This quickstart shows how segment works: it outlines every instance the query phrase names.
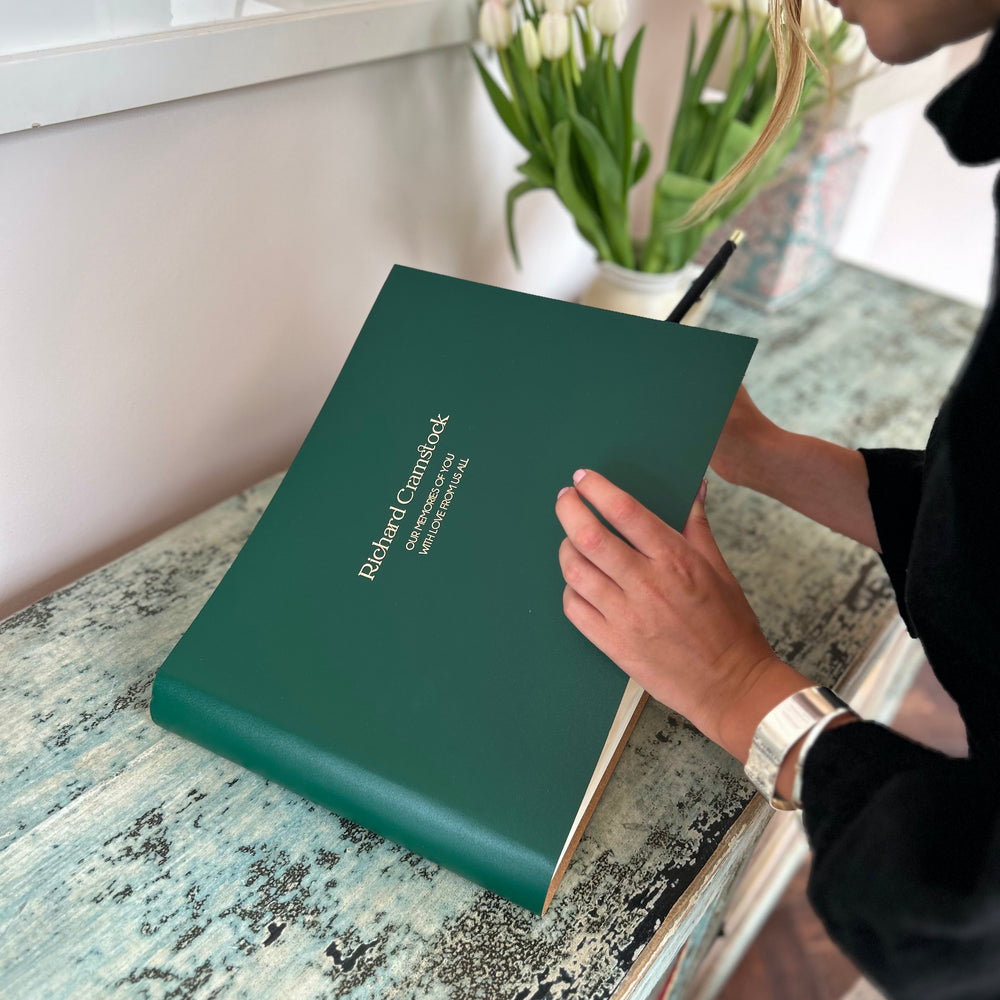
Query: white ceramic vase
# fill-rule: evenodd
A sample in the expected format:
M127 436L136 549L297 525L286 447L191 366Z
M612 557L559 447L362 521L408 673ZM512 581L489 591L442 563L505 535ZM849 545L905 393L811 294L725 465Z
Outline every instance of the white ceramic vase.
M701 271L701 267L690 263L679 271L663 273L649 273L630 269L614 263L603 261L598 263L598 273L580 298L582 304L654 319L664 320L684 295L692 281ZM714 291L710 288L705 296L689 311L683 322L688 325L698 325L708 310L714 297Z

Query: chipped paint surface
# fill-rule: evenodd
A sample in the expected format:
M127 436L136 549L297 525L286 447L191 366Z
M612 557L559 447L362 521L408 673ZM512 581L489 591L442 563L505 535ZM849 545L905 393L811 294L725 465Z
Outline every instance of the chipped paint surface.
M647 706L547 916L539 918L390 842L154 726L148 718L149 689L155 670L208 597L278 485L276 477L208 511L0 625L0 750L6 771L0 789L0 995L15 998L111 995L136 998L293 997L549 1000L608 997L750 799L738 765L661 705ZM762 409L784 425L851 444L919 446L978 320L975 310L842 266L829 286L787 311L768 318L719 300L711 324L763 338L747 383ZM716 536L779 653L819 681L832 682L862 650L892 596L874 555L766 499L712 480L708 505Z

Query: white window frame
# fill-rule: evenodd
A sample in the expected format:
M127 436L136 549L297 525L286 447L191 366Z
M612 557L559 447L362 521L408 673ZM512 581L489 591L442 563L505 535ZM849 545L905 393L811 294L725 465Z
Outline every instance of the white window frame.
M475 0L365 0L302 12L242 19L157 33L0 56L0 134L69 121L209 93L471 41L475 34Z

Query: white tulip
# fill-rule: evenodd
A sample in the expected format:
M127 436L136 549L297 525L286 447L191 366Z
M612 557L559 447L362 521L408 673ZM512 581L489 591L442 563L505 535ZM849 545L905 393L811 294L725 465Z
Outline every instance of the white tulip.
M591 11L592 22L599 32L606 37L612 37L621 29L625 22L627 11L625 0L593 0Z
M801 24L807 34L819 33L828 38L836 31L843 19L842 15L839 9L832 6L824 0L803 0Z
M544 0L544 7L547 12L555 14L570 15L577 4L577 0Z
M570 26L569 19L566 15L553 13L545 13L540 20L538 28L538 38L541 54L546 60L559 60L568 52L570 43Z
M851 24L843 41L834 52L833 58L836 63L843 65L849 65L858 60L867 50L867 44L864 32L859 25Z
M530 69L536 70L540 65L542 58L538 35L534 25L530 20L526 20L521 26L520 33L526 62Z
M507 48L513 36L513 27L510 14L502 0L485 0L479 12L479 29L482 40L490 47L498 50Z

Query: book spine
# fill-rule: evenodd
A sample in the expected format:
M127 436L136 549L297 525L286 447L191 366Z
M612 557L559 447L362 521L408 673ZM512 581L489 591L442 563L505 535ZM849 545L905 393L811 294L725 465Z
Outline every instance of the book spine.
M155 723L397 843L537 913L542 912L554 870L553 861L443 805L280 728L262 718L212 696L160 670L154 681L149 713Z

